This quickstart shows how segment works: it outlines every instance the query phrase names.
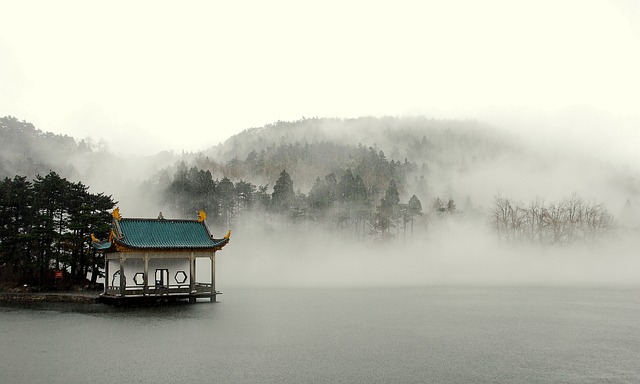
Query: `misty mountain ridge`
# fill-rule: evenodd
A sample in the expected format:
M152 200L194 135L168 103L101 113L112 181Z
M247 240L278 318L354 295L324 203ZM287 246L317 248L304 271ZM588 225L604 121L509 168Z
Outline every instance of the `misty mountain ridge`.
M367 172L369 183L377 183L377 200L389 182L375 177L384 174L373 169L365 170L368 159L375 157L389 163L398 172L386 174L396 176L402 201L415 194L426 208L434 198L453 199L461 207L470 205L480 210L488 208L496 195L526 201L536 198L557 201L575 192L589 200L604 201L616 216L627 202L634 207L640 206L640 178L636 169L616 167L588 154L574 155L580 152L570 148L564 153L543 148L534 148L511 131L502 130L475 120L439 120L419 117L364 117L352 119L324 118L306 118L290 122L280 121L257 128L250 128L205 151L177 154L166 151L153 156L137 156L134 167L131 160L116 157L105 148L83 139L78 142L69 136L42 132L29 123L10 117L3 118L0 137L5 144L0 155L2 177L11 177L17 174L29 177L55 170L65 177L83 181L93 188L111 194L125 206L130 204L137 215L153 215L164 206L155 193L148 193L142 198L137 198L141 189L166 188L179 164L208 171L217 179L226 177L235 182L240 180L267 187L269 193L279 175L284 169L290 174L296 190L307 194L316 180L333 173L339 178L347 169L363 177ZM107 182L103 176L107 174L111 179Z
M353 148L360 146L383 152L389 160L412 163L415 171L407 175L407 183L414 183L423 176L430 190L420 194L428 200L434 196L451 197L461 202L469 195L476 205L487 206L496 194L523 200L538 198L558 200L575 192L590 200L604 201L615 210L621 209L628 198L636 202L640 195L640 176L637 169L610 163L598 157L596 153L584 151L579 142L555 140L555 146L532 145L525 135L518 135L512 130L500 129L475 120L439 120L422 117L363 117L354 119L321 118L303 119L292 122L279 122L245 130L217 146L205 151L203 155L221 164L233 165L246 160L251 155L261 154L266 158L274 158L276 152L287 149L291 156L288 163L281 160L280 168L285 167L303 191L308 190L316 176L322 176L340 168L345 169L353 166ZM316 147L326 158L306 159L301 157L303 146ZM273 183L281 169L276 169L257 181ZM315 164L314 172L309 172L309 163Z
M7 116L0 119L0 142L2 142L2 149L0 153L0 174L1 178L19 175L33 177L38 174L44 175L50 170L54 169L69 176L78 176L78 172L72 164L73 158L85 156L91 150L84 141L77 143L71 136L54 134L50 132L44 132L38 129L32 124L25 121L19 121L16 117Z

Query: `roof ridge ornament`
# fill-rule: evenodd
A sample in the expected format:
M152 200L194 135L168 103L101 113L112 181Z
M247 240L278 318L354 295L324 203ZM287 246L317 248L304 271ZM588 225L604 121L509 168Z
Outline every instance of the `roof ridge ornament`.
M122 219L122 218L119 211L119 207L115 208L112 214L113 218L114 218L119 221Z
M199 210L198 215L198 222L202 222L205 221L207 216L205 211L201 210Z

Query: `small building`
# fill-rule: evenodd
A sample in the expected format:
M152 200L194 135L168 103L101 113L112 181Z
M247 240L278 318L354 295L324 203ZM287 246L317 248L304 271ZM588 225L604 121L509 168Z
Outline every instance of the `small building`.
M112 227L108 241L99 241L92 235L93 247L105 255L105 277L104 292L100 297L103 302L116 303L187 299L193 303L199 298L207 298L214 303L218 294L215 284L215 254L230 242L230 230L224 238L216 239L211 235L205 221L206 215L202 210L197 220L164 219L161 214L157 219L137 218L122 218L117 207L113 212ZM196 264L203 268L201 264L205 264L211 278L203 282L196 280Z

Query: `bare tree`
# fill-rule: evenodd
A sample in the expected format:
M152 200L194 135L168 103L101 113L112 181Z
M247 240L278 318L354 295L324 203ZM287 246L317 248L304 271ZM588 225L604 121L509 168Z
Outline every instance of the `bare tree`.
M527 240L547 245L565 245L581 241L594 243L613 229L613 219L602 203L585 203L583 199L575 194L557 204L545 204L541 199L536 199L525 208L522 204L512 202L507 198L495 197L493 207L489 213L489 221L492 228L500 240L510 242Z

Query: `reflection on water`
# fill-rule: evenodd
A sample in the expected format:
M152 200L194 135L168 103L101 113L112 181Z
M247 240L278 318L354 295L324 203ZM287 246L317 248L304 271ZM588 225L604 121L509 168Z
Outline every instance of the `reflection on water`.
M452 383L485 382L508 383L518 382L537 383L640 382L640 323L640 289L498 288L431 288L406 289L250 290L228 290L218 303L178 304L137 308L119 308L98 304L41 303L0 305L0 382L23 383L83 383L91 380L127 382L234 382L253 383L348 382L352 383L425 382Z

